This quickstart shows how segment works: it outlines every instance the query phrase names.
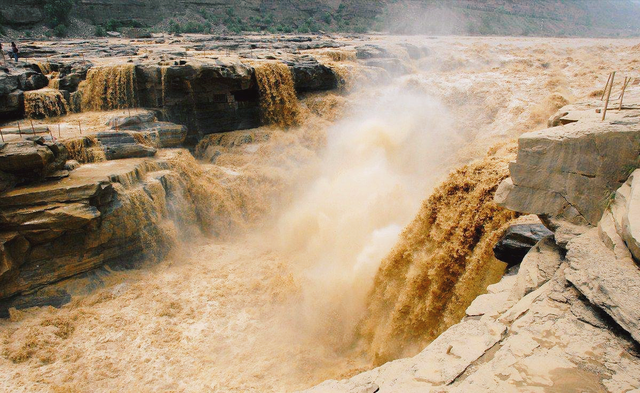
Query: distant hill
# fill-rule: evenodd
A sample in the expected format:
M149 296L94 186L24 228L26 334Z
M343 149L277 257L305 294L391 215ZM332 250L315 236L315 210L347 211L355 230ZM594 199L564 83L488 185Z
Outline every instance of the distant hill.
M3 0L0 9L0 32L29 35L34 34L83 36L96 34L102 35L107 31L135 27L150 31L236 33L251 31L288 32L353 32L382 31L397 34L450 34L558 36L606 36L611 37L640 35L640 2L632 0L372 0L143 0Z

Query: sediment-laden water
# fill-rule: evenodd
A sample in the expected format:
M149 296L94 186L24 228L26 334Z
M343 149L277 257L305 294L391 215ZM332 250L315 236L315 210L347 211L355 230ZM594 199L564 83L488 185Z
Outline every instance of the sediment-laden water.
M199 230L167 228L166 241L176 244L169 257L155 265L139 270L113 273L104 278L106 286L59 309L44 308L13 312L10 321L0 321L0 390L72 392L97 391L160 391L281 392L305 388L326 379L345 377L398 357L412 355L461 317L470 300L500 276L503 267L492 258L491 247L513 215L496 207L491 198L513 155L512 139L520 133L545 126L546 120L561 104L587 95L604 83L610 66L634 67L638 59L621 51L585 42L524 40L482 43L472 39L429 40L431 55L419 60L403 59L408 74L393 76L388 83L370 83L371 75L353 63L353 53L324 54L329 65L341 70L349 95L330 93L296 99L288 68L272 62L256 68L263 115L272 126L204 138L194 151L198 161L186 153L171 159L188 190L189 199L172 201L179 206L193 205L189 222ZM135 93L128 92L133 72L125 66L108 70L92 69L82 89L82 109L103 110L135 106ZM87 153L92 141L70 142L72 156L84 162L101 161Z

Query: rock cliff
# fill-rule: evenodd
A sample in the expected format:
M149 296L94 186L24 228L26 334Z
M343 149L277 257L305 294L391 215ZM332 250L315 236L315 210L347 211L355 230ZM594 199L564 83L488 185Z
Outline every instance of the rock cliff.
M0 315L6 316L8 307L23 307L55 303L62 304L45 293L39 293L38 288L116 261L110 268L121 268L145 260L161 258L176 239L172 239L178 227L180 233L189 233L196 229L187 227L198 223L183 221L193 215L193 206L188 203L180 204L180 200L191 200L180 172L172 169L167 155L189 154L179 151L165 152L157 158L135 158L84 165L73 171L64 180L33 186L29 185L16 188L0 196L1 255L0 286Z
M230 1L210 0L189 0L178 3L166 0L80 0L74 4L70 15L86 22L113 27L119 25L156 26L160 29L168 29L167 19L172 18L177 24L190 22L192 26L221 26L234 30L242 29L255 31L279 29L283 31L354 31L363 32L374 29L406 34L420 34L539 35L576 35L580 36L637 34L638 30L634 23L640 11L636 3L611 0L595 2L546 0L533 2L458 0L445 1L327 0L312 2L297 0L279 1L257 0ZM45 1L31 0L21 1L9 0L0 11L2 24L18 28L30 27L46 22Z

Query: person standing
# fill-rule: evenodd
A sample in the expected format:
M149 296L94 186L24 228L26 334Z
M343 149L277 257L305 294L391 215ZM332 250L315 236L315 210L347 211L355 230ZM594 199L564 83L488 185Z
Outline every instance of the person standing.
M14 59L17 63L18 59L18 55L19 51L15 43L16 42L11 42L11 50L9 53L10 57L14 58Z

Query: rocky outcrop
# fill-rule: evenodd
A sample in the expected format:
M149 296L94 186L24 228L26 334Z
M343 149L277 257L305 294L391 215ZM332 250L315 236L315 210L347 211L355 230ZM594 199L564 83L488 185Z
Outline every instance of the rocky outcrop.
M591 114L596 112L590 107L578 118L582 120L569 123L563 126L525 134L520 137L517 160L510 165L511 177L503 182L496 193L496 201L502 206L515 211L539 215L546 225L556 233L556 240L565 245L572 238L584 232L586 228L595 226L600 220L614 193L640 163L640 132L634 119L640 112L636 110L625 111L605 122L596 121ZM561 108L560 114L575 113Z
M323 91L336 89L338 86L338 79L336 75L330 68L319 63L314 58L304 58L296 62L288 62L292 75L296 92L301 93L316 91Z
M138 143L133 135L128 132L107 131L96 134L96 138L104 149L107 160L115 160L129 158L150 157L156 154L157 150L155 148Z
M163 68L156 66L136 66L136 78L138 82L139 105L148 108L162 108L166 120L187 126L193 138L198 138L203 135L217 132L256 127L260 125L259 105L257 91L252 76L252 68L238 63L234 64L208 65L210 64L174 66Z
M134 138L133 142L129 138L126 143L136 143L140 140L144 141L148 145L159 148L178 147L183 143L187 135L187 128L184 126L168 122L157 121L156 114L154 111L146 110L136 110L133 115L116 115L112 117L107 121L107 125L113 130L126 131Z
M593 304L605 312L621 327L630 334L636 342L640 343L640 306L637 301L640 296L640 269L630 257L617 257L599 238L597 229L592 229L583 235L569 242L569 252L567 253L568 267L566 274L567 279Z
M162 257L175 240L176 226L186 233L192 233L193 229L186 228L193 224L177 218L193 216L193 204L175 202L189 199L186 185L179 172L172 169L169 160L176 154L190 154L183 150L165 151L161 157L118 160L82 166L60 181L44 183L36 187L30 186L20 187L0 195L0 300L0 315L6 315L8 307L24 307L32 305L55 304L67 296L54 291L49 299L40 288L108 264L113 267L132 266L141 261Z
M16 176L17 182L24 183L36 180L42 180L63 169L65 163L67 158L67 151L64 145L58 142L48 141L41 137L36 136L20 142L0 143L0 173Z

